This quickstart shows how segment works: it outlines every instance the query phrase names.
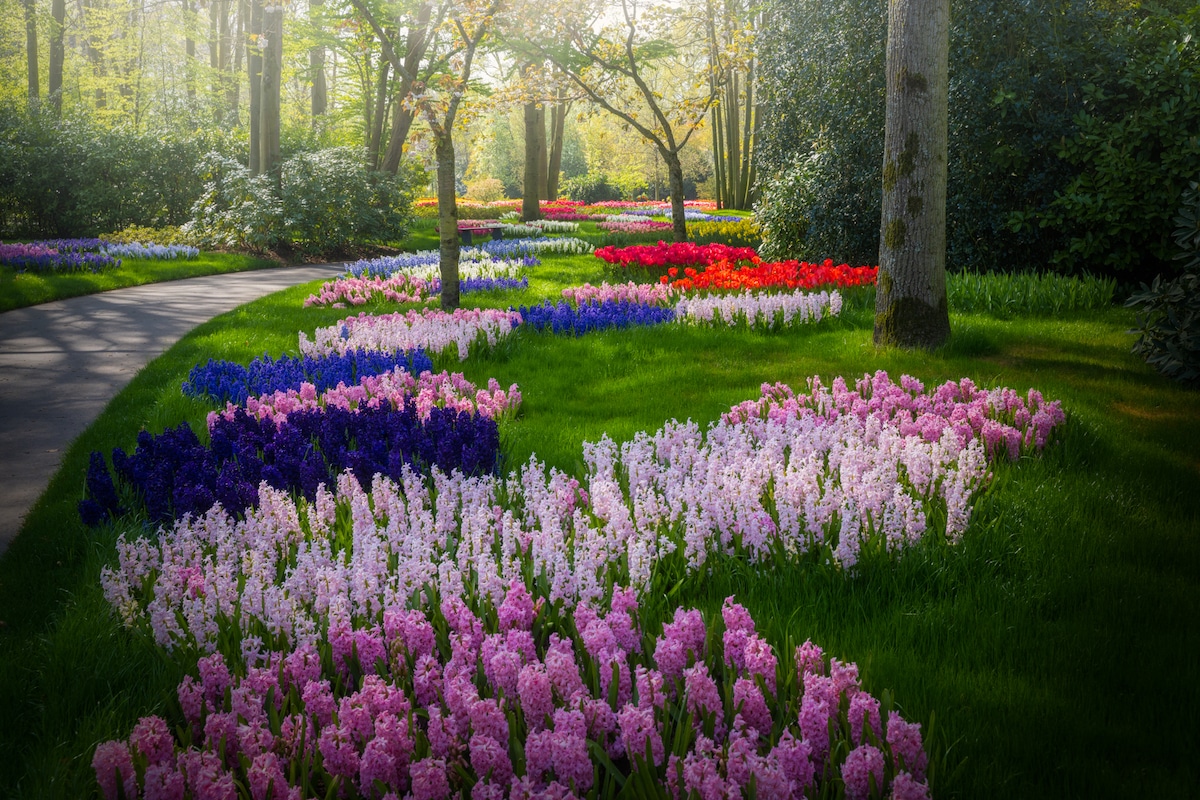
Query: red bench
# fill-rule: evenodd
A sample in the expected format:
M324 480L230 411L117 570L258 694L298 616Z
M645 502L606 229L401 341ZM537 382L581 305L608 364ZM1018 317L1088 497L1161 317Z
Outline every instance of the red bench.
M473 236L486 233L491 235L493 240L503 239L503 228L498 222L490 222L470 221L458 223L458 231L463 245L470 246L473 242ZM435 228L440 234L440 227Z

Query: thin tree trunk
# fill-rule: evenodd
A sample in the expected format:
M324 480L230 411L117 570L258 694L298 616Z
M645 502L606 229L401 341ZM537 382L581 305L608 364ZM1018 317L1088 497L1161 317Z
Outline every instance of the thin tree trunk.
M673 231L673 238L675 242L687 242L686 222L684 212L683 172L681 162L677 152L666 150L660 150L667 167L671 199Z
M560 88L556 102L551 109L550 141L547 171L546 199L552 201L558 199L562 156L565 134L565 119L570 105L562 99L562 92Z
M368 161L371 169L377 169L379 165L379 155L386 114L387 95L390 73L390 64L387 59L381 57L375 95L375 109L370 122L370 130L368 142Z
M539 156L537 163L537 185L538 197L542 200L548 200L548 182L549 156L547 140L546 117L546 107L544 103L538 103L536 110L536 120L534 124L534 135L537 140L537 149Z
M539 183L541 172L541 165L544 160L544 123L541 127L542 134L540 138L537 133L539 116L536 102L525 102L523 109L525 149L524 150L525 159L523 183L522 221L541 219L540 202L541 193Z
M326 52L323 45L317 45L310 50L309 59L311 82L311 112L315 126L319 117L327 113L328 97L325 69ZM310 0L310 15L319 25L322 12L325 4L323 0Z
M263 54L260 106L260 146L261 172L269 175L277 191L280 187L280 168L281 164L280 141L280 85L282 62L283 11L281 4L264 7L263 22L263 34L266 44Z
M441 293L441 308L446 311L454 311L460 304L459 269L460 251L456 199L455 153L451 134L448 129L443 135L437 136L435 147L437 166L437 180Z
M52 110L56 114L61 113L63 71L65 55L63 39L64 35L65 15L65 0L52 0L51 5L52 28L50 37L49 52L48 94ZM88 49L92 49L89 42Z
M182 5L184 13L185 35L185 57L184 74L186 95L189 100L195 98L194 68L195 52L195 41L192 35L195 23L193 6L190 0L183 0Z
M263 0L250 0L250 19L247 49L247 59L249 98L249 153L248 166L252 175L260 174L262 170L262 163L260 146L261 80L263 59L260 43L263 27Z
M731 74L725 87L726 106L723 110L725 126L726 145L725 150L727 189L727 204L732 207L737 207L737 192L741 181L740 172L740 149L739 124L740 118L738 80L737 72Z
M414 117L414 112L403 107L403 103L398 101L393 103L393 110L391 130L388 147L382 162L381 170L391 174L397 173Z
M915 348L934 348L947 341L950 331L946 291L945 258L945 216L947 165L947 111L949 0L890 0L886 70L886 106L880 258L874 334L875 344Z
M27 95L31 106L36 104L40 95L40 80L35 0L24 0L23 5L26 30L27 65Z
M234 34L231 44L232 61L229 72L230 90L230 108L232 125L237 125L240 119L239 115L241 91L240 87L243 53L240 43L245 41L246 36L245 32L247 4L245 0L238 0L236 8Z

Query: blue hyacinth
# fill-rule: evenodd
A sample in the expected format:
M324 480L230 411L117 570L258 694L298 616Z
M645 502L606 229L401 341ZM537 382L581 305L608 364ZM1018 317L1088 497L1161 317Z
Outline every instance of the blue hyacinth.
M399 367L415 375L433 369L432 361L424 351L390 352L370 350L357 350L338 355L293 357L286 355L274 360L268 354L255 359L247 366L228 361L209 360L208 364L195 366L182 386L183 394L221 404L228 401L241 405L248 397L299 388L305 382L313 384L320 393L341 384L354 385L364 376L383 374Z
M547 301L542 304L529 307L522 306L518 309L525 323L539 331L549 330L557 334L572 334L579 337L586 332L642 325L654 325L673 321L675 317L674 309L628 301L607 300L601 303L584 303L576 307L564 301L554 304Z

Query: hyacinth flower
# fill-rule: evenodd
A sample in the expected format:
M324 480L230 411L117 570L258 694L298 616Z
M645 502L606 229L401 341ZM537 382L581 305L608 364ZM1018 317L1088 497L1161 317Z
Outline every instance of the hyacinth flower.
M826 317L839 316L842 308L842 297L837 291L811 293L803 290L784 293L748 291L736 294L683 297L674 306L677 321L685 324L738 326L771 329L818 321Z
M419 303L431 299L432 292L428 281L399 272L388 277L365 277L344 276L324 283L318 291L304 299L304 307L325 306L340 308L350 305L363 305L373 300L382 299L397 303Z
M555 305L546 300L542 305L519 307L518 312L529 327L539 331L547 330L557 334L569 333L578 336L594 331L626 328L632 326L656 325L672 321L675 317L675 310L655 305L616 299L597 302L586 302L576 306L563 301Z
M851 415L861 419L876 418L882 423L895 427L906 436L917 436L929 443L942 439L948 431L964 442L981 440L988 457L1016 460L1022 452L1037 453L1046 447L1053 431L1066 421L1060 401L1047 401L1039 391L1031 389L1024 395L1006 387L982 389L966 378L927 390L919 380L903 374L899 383L893 382L884 370L864 376L851 389L840 376L827 388L817 376L808 380L808 393L798 395L788 386L781 384L763 384L761 398L736 405L723 417L729 421L815 416L830 418Z
M343 384L354 385L366 376L384 374L400 369L414 375L433 370L433 363L424 351L418 348L382 350L348 349L335 353L297 357L285 355L277 359L265 354L247 365L210 359L207 364L194 366L181 388L184 395L224 403L244 404L249 397L301 388L306 382L319 393Z
M466 359L472 346L493 347L523 321L518 312L489 309L459 309L449 313L436 308L379 315L362 314L345 318L332 326L317 329L310 340L305 332L300 333L299 350L306 356L317 358L343 354L356 350L392 352L418 349L440 354L454 348L460 361Z
M353 411L365 408L377 408L385 405L398 409L413 405L421 422L427 421L433 408L446 408L498 420L515 416L522 400L518 385L512 384L506 393L495 379L490 379L486 388L480 390L460 373L422 371L419 376L398 367L391 372L362 376L358 383L348 386L344 382L320 392L311 383L302 383L299 389L288 389L249 398L240 406L228 402L224 411L209 413L207 426L212 429L218 418L233 420L240 410L258 420L271 419L278 425L286 424L288 414L302 410L321 410L332 407Z
M198 258L200 252L198 248L185 245L163 245L151 243L130 242L119 244L104 244L101 250L104 254L118 258L129 258L163 260L188 259Z
M435 467L425 475L404 463L398 473L353 463L333 481L319 482L303 504L265 482L257 486L257 501L241 520L220 506L161 532L157 542L120 543L117 568L105 575L111 597L136 597L149 579L201 558L210 564L211 592L243 607L243 629L264 626L292 639L316 628L331 602L357 616L417 590L432 575L440 575L442 596L480 595L498 602L504 584L524 574L544 575L551 601L569 606L599 600L609 582L613 563L623 565L621 581L638 591L648 586L661 560L668 570L697 574L710 559L734 554L754 564L804 558L851 570L866 550L898 554L925 537L955 542L967 528L973 496L989 477L981 443L961 441L952 431L932 444L875 420L845 414L833 419L802 417L715 424L705 435L694 423L672 423L618 446L607 438L584 446L587 476L582 482L533 461L505 479L485 470L476 475ZM155 590L154 609L140 610L125 599L113 604L128 610L130 624L144 613L152 620L187 619L185 626L154 627L163 645L208 646L218 610L170 605L187 599ZM288 578L273 591L270 608L261 606L246 565ZM341 558L329 562L326 539L335 532L338 506L359 509L335 536L355 575L350 581ZM165 468L144 483L164 495L178 469Z
M185 739L176 740L166 719L142 717L127 739L101 743L92 764L105 798L172 791L205 797L241 785L255 797L327 796L337 784L341 795L353 797L559 797L612 794L628 781L677 798L743 796L752 784L761 798L929 796L924 774L928 764L920 730L862 688L856 665L828 658L810 640L782 661L757 633L751 615L729 597L718 620L708 625L697 611L678 607L651 649L635 593L616 587L608 604L579 607L573 619L556 614L519 580L513 580L495 604L441 598L431 585L426 607L385 606L355 625L336 608L317 641L274 650L246 638L237 652L207 654L177 687ZM178 577L180 589L205 604L211 596L194 568ZM686 668L669 673L660 655L686 652Z
M499 462L499 434L496 420L452 408L434 406L422 417L414 403L402 406L301 408L288 414L281 425L272 418L256 419L239 407L229 416L217 415L212 421L209 445L203 445L186 422L157 436L143 430L132 456L119 447L111 453L116 475L141 498L150 521L157 523L204 515L216 506L237 517L257 508L266 489L295 493L310 499L346 469L366 483L378 474L400 479L407 471L458 470L466 474L494 473ZM93 507L79 509L87 521L99 521Z

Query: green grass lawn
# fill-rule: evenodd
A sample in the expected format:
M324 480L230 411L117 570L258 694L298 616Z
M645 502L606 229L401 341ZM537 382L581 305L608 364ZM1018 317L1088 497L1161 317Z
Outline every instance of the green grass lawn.
M966 376L985 386L1033 387L1062 402L1069 418L1064 434L1041 457L1000 464L959 546L922 545L900 558L866 560L850 575L808 561L770 570L731 559L677 584L658 582L662 595L646 602L693 604L711 612L735 594L776 647L811 638L836 657L857 662L868 691L890 690L907 719L921 722L929 736L934 797L1190 797L1200 779L1195 753L1200 697L1194 666L1200 642L1200 411L1196 395L1171 385L1130 354L1132 313L1122 310L1040 318L954 315L952 342L935 353L875 350L867 301L857 303L840 319L785 332L659 327L567 338L521 330L493 351L439 367L462 371L474 382L518 383L525 398L520 416L501 429L507 468L521 465L534 453L549 465L582 474L582 442L607 434L619 442L674 417L708 424L735 403L755 397L766 380L802 387L809 376L854 378L879 369L914 375L929 385ZM75 443L0 567L0 796L75 798L95 793L90 757L97 742L127 734L141 714L166 713L183 670L144 637L119 627L99 591L99 569L113 560L117 530L87 531L76 516L89 451L132 446L138 429L157 431L186 419L199 427L208 408L178 391L190 367L211 357L247 361L257 354L296 352L297 331L331 324L351 312L299 307L312 286L293 288L228 313L198 328L140 373ZM597 258L555 257L530 272L530 291L464 296L464 304L503 307L557 296L563 287L606 279Z
M96 273L82 272L60 273L19 273L9 266L0 265L0 312L66 298L96 293L114 289L201 276L268 268L278 266L274 261L237 254L204 252L194 259L154 260L125 258L119 267Z

